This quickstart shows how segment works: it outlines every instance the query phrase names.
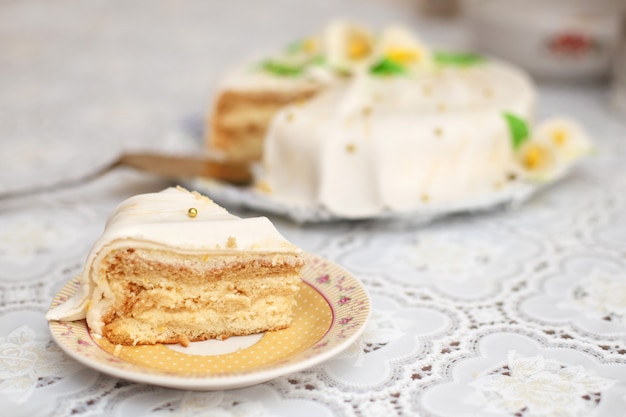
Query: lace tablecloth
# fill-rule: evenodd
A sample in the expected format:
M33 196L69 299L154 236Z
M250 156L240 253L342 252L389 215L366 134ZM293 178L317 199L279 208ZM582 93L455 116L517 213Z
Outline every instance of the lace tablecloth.
M626 128L608 108L605 87L541 86L539 106L540 115L568 114L582 121L595 141L597 152L563 181L539 193L521 207L471 215L457 215L420 227L394 222L340 222L304 226L272 216L281 233L299 246L341 265L362 281L372 297L372 318L360 339L340 355L315 367L240 390L195 392L139 384L104 375L67 357L52 340L43 316L56 292L79 271L89 248L101 231L107 215L122 200L136 193L159 191L171 183L122 168L78 184L73 183L107 164L121 149L153 147L175 151L195 149L213 77L229 62L256 48L278 43L290 36L315 29L336 14L354 10L374 22L402 19L402 11L375 3L318 1L314 2L256 2L81 2L69 0L50 2L29 1L0 4L0 242L0 415L6 416L382 416L622 416L626 415Z

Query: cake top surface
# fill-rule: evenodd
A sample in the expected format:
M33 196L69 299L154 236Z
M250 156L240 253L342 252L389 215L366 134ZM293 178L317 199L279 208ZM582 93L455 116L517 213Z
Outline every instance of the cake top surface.
M449 116L456 113L471 114L475 112L499 110L526 113L526 108L534 106L535 92L532 81L522 72L504 63L494 61L489 64L459 70L455 68L443 68L421 77L375 77L357 76L350 82L325 91L312 99L290 106L289 112L301 113L322 118L326 120L356 116L365 117L370 120L383 116L401 117L405 115L414 120L419 120L430 115Z
M486 58L477 54L461 51L433 50L424 42L410 28L399 25L392 25L377 31L356 22L338 19L331 22L319 32L292 42L284 48L261 54L226 73L221 82L221 89L252 90L258 91L303 88L313 88L317 86L349 82L352 78L365 76L373 78L412 78L432 75L445 68L461 71L465 68L482 65L488 62Z

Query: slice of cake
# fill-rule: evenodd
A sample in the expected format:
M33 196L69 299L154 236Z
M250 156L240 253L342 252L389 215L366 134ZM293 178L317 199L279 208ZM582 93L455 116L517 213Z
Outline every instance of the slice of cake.
M300 249L286 241L266 217L242 219L231 214L205 197L178 187L155 193L134 196L121 204L109 218L104 232L91 249L79 280L80 288L72 299L51 309L46 316L48 320L76 320L85 318L93 335L104 337L114 344L130 345L164 343L181 343L257 333L285 328L291 323L303 265Z

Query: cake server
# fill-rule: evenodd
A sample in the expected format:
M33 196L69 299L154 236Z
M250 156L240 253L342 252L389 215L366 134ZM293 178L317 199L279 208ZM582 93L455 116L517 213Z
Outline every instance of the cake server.
M131 167L144 172L154 174L173 179L213 178L237 186L249 185L253 182L252 164L243 162L229 162L198 156L182 156L152 152L127 152L101 167L94 167L94 171L75 178L70 178L49 184L30 186L26 188L3 192L0 185L0 199L32 193L36 193L68 186L90 180L105 174L115 168L122 166Z
M205 157L172 155L147 152L123 153L110 167L125 166L131 167L146 172L173 178L196 178L200 177L216 179L237 185L246 185L252 182L253 177L250 163L240 162L228 162L209 159Z

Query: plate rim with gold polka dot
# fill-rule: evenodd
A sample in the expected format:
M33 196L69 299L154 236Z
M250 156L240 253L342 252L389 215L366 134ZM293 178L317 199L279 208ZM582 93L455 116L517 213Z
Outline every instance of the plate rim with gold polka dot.
M162 345L128 347L112 345L103 339L97 339L91 335L84 319L75 321L50 321L49 326L53 339L65 353L85 365L101 372L127 380L172 388L196 390L216 390L240 388L268 381L275 378L312 367L337 355L354 343L363 332L371 314L371 302L367 290L357 278L340 266L318 255L302 252L305 262L294 322L286 329L259 335L257 341L248 346L238 348L234 351L205 355L195 350L185 353L186 348ZM61 289L52 302L53 307L68 300L78 289L78 278L74 278Z

